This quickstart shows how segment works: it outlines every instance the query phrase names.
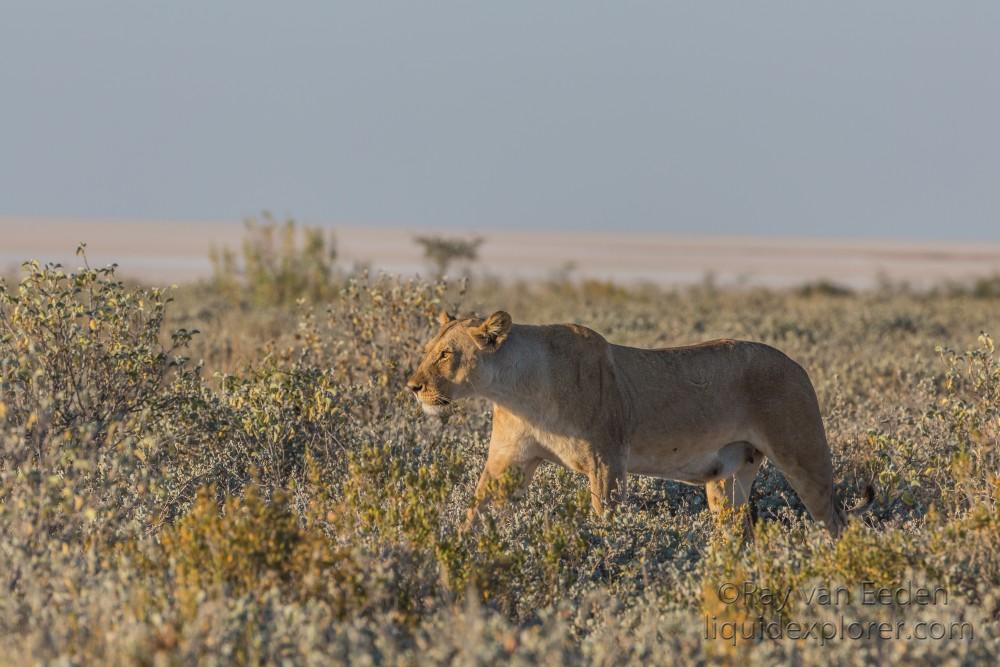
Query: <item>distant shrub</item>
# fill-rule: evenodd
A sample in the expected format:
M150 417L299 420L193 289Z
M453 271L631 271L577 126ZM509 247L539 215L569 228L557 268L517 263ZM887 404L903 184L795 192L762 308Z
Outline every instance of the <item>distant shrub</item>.
M459 262L472 263L478 259L478 251L484 240L479 237L467 239L438 236L421 236L415 238L415 242L424 248L424 257L433 269L433 275L438 279L447 275L450 267Z
M265 211L260 220L248 219L245 223L247 233L242 245L240 258L229 248L213 248L211 255L213 266L213 283L216 289L236 300L245 300L256 305L277 305L291 303L298 299L306 299L317 302L328 298L337 288L333 281L337 253L333 234L319 228L299 227L292 218L280 223Z
M952 280L931 289L928 294L935 295L945 295L953 297L969 297L977 299L995 299L1000 298L1000 272L990 275L978 277L972 280L964 282Z
M838 297L849 296L854 293L849 287L827 280L819 280L806 283L796 288L795 291L799 296L807 297L818 296L829 296Z
M975 280L971 288L971 295L977 298L992 299L1000 298L1000 274L995 274L991 276L979 278Z

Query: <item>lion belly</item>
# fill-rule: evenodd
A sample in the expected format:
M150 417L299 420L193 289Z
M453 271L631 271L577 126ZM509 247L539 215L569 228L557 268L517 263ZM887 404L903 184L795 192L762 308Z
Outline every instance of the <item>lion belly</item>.
M675 446L668 442L661 447L649 448L636 448L630 451L627 469L629 473L646 475L693 484L703 484L707 482L729 477L748 463L752 463L761 453L747 440L731 440L727 442L723 439L709 442L691 443L682 448L680 444ZM721 447L718 442L725 442Z

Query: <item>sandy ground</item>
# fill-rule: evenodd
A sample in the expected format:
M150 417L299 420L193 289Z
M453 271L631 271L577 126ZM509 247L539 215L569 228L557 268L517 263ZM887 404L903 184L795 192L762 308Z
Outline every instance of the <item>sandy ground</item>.
M719 237L652 233L512 231L462 233L450 230L437 232L451 236L481 236L485 239L476 269L506 279L548 277L572 265L571 276L606 279L627 283L646 281L666 285L698 282L711 274L719 285L740 284L786 286L822 279L853 287L871 287L882 277L923 287L948 280L963 281L1000 272L1000 243L959 243L764 237ZM239 222L94 220L0 217L0 273L12 273L20 262L29 258L59 262L70 268L81 264L73 254L78 242L87 241L90 265L118 262L121 274L159 283L177 283L209 276L212 270L208 255L211 246L239 248L244 226ZM340 260L346 264L365 263L377 269L409 274L427 271L421 248L412 241L416 234L434 234L436 230L410 230L335 226Z

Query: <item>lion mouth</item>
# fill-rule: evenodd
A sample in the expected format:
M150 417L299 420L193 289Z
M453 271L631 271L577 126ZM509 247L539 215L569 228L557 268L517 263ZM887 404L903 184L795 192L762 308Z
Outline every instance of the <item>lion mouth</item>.
M428 415L439 415L452 401L445 397L439 395L431 397L416 397L424 413Z
M439 397L430 402L425 402L421 401L421 408L426 415L433 416L439 416L451 402L450 400Z

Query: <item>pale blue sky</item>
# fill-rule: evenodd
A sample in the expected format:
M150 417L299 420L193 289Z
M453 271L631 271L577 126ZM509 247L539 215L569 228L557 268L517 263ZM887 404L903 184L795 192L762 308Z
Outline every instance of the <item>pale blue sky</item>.
M1000 240L1000 2L906 0L814 2L431 2L89 1L0 0L0 215L234 219L266 208L316 222L425 227L605 228L704 233L752 233Z

